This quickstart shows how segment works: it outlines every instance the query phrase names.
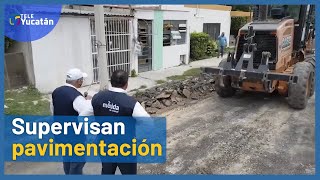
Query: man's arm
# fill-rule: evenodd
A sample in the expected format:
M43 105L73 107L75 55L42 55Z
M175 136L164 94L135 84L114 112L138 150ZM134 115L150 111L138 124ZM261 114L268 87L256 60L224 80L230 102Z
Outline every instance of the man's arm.
M138 101L135 105L134 110L132 116L136 121L136 125L137 127L144 128L144 127L148 129L149 133L152 133L154 128L155 128L155 123L154 121Z
M150 116L146 111L141 105L138 101L135 105L134 110L132 116L135 117L150 117Z
M73 104L73 108L79 113L79 116L92 116L94 115L93 110L93 108L91 104L91 100L86 100L83 96L79 96L74 100Z

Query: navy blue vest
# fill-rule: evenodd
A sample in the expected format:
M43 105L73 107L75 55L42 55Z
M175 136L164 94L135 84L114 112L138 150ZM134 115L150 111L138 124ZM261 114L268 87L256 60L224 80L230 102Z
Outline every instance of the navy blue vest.
M126 93L122 93L110 91L101 91L95 95L92 99L92 104L95 116L132 116L135 105L137 101L132 97L128 96Z
M73 109L73 102L78 96L82 96L82 94L74 88L73 87L65 86L61 86L53 91L52 96L53 103L54 109L54 115L57 116L77 116L79 115L77 111Z
M94 95L92 99L92 106L94 111L94 115L97 116L126 116L131 118L133 113L134 108L137 101L132 97L129 96L125 93L115 92L105 90L107 91L101 91ZM99 134L96 139L96 142L100 142L98 141L103 140L108 144L113 143L121 144L131 142L132 140L136 135L135 123L134 118L132 122L133 123L130 123L126 124L126 135L121 137L117 136L112 136L110 137ZM135 158L130 157L132 162L136 162ZM101 118L100 121L104 121ZM101 124L104 122L98 122ZM105 157L100 157L103 158Z
M74 88L73 87L65 86L61 86L53 91L52 95L52 99L54 108L54 116L78 116L79 114L73 107L73 102L78 96L82 96L82 94ZM80 135L78 135L74 134L72 127L68 127L68 135L55 135L55 142L64 143L70 143L74 145L80 143L84 143L86 139L86 137L83 133L82 131ZM65 119L56 117L53 121L58 122L62 124ZM77 118L72 118L74 119L69 119L69 121L75 122L79 123Z

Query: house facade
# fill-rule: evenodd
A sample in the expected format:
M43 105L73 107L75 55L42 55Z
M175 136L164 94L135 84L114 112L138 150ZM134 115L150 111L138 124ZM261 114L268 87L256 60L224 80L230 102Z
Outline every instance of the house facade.
M110 5L105 7L105 16L106 42L107 57L109 72L110 73L117 69L124 69L130 73L133 70L139 73L173 67L189 63L190 39L190 33L195 32L205 32L209 34L212 39L216 39L224 31L228 39L230 31L230 17L231 7L225 6L181 5L150 5L120 6ZM64 83L65 79L65 72L70 68L77 67L89 74L83 85L99 82L99 67L97 59L97 45L101 45L96 39L93 6L76 5L70 6L63 6L61 17L55 28L46 36L30 43L17 43L10 51L22 51L24 55L28 74L29 82L34 85L41 92L46 93L51 92L58 86Z

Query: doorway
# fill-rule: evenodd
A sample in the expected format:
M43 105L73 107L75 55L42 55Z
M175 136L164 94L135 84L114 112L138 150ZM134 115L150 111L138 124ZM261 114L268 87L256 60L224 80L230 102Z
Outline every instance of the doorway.
M218 36L219 38L220 32L220 25L221 27L220 23L204 23L203 26L203 32L209 34L210 38L213 40L217 40Z
M138 22L138 41L140 42L141 48L141 52L139 56L138 57L138 69L139 73L142 72L151 71L152 69L152 21L150 20L145 20L139 19Z

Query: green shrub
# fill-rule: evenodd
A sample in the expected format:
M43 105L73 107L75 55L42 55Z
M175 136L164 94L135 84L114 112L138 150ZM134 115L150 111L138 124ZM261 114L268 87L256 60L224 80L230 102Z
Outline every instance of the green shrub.
M199 76L201 72L202 72L200 68L191 68L193 69L186 70L183 74L183 76Z
M185 80L189 77L194 76L199 76L201 73L202 72L200 68L194 68L187 70L181 75L175 75L167 77L168 80L178 81Z
M131 72L131 77L137 77L137 74L134 68Z
M193 32L195 33L191 33L190 42L190 55L191 59L196 60L202 59L206 57L207 55L207 51L209 40L210 39L208 34L204 33L199 33Z
M200 60L206 58L215 56L218 46L217 42L216 42L213 40L211 40L208 34L202 32L198 33L194 32L195 33L191 33L190 42L190 58L193 60Z
M215 55L216 53L217 48L218 50L218 45L216 41L212 40L211 40L208 42L206 55L211 57Z
M165 80L156 80L157 85L158 84L162 84L166 82Z
M251 8L250 6L252 5L232 5L232 11L243 11L248 12L252 9Z

